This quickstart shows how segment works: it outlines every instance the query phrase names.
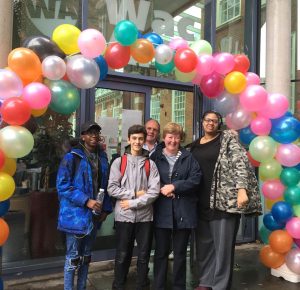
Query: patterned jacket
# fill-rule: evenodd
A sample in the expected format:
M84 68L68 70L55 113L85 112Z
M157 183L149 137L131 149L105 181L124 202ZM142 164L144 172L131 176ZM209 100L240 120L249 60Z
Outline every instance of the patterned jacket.
M218 158L215 166L211 189L210 202L210 208L231 213L256 214L261 214L262 210L260 194L257 179L255 175L253 167L250 164L247 156L246 151L238 141L236 136L229 130L222 131L221 140L221 146ZM249 199L249 202L246 207L240 208L237 207L237 191L241 188L245 188ZM195 145L200 139L191 144L191 151L193 151Z

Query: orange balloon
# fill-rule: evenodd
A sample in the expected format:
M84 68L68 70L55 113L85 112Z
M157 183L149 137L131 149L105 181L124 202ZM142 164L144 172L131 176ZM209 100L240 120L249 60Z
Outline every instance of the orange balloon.
M32 116L37 117L41 116L47 111L48 107L44 108L35 110L33 108L31 111Z
M142 63L146 63L150 62L153 58L155 54L155 50L153 45L149 40L145 39L138 39L135 43L130 46L130 51L131 55L137 62Z
M4 172L10 175L11 176L13 176L15 174L17 166L16 164L16 160L12 158L6 157L5 160L4 165L1 170L1 172Z
M8 58L8 66L22 79L23 83L23 84L27 84L36 80L42 75L41 64L39 57L31 50L27 48L20 47L13 50L9 53Z
M9 227L5 221L4 219L0 218L0 246L3 246L5 243L9 235Z
M272 250L278 253L284 254L288 252L291 248L293 244L293 239L289 234L289 233L283 230L276 230L272 232L269 237L269 245L271 246Z
M282 254L274 252L270 246L269 245L265 245L261 250L259 255L261 263L265 265L266 267L271 268L277 268L281 266L285 261L285 256Z
M283 201L283 197L281 197L275 200L271 200L266 198L265 201L266 208L269 210L271 210L273 205L277 202L279 201Z

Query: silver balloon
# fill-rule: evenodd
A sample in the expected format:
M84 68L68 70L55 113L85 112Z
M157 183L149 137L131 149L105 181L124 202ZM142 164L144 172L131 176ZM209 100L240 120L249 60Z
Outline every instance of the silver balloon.
M87 89L91 88L95 86L99 80L100 74L100 70L96 62L92 59L85 58L85 57L80 54L68 57L67 62L67 75L71 83L75 85L77 87L83 89Z
M298 248L296 248L291 250L286 254L285 259L286 265L289 269L290 270L295 273L299 275L300 275L300 249Z
M237 95L233 95L227 92L225 92L218 97L215 102L215 107L216 111L220 113L223 116L225 116L230 113L234 112L237 108L239 103L239 99Z
M17 97L21 95L22 94L23 86L22 82L18 75L14 72L8 69L0 69L0 99L4 100L9 98L12 97Z
M66 65L63 59L55 55L50 55L52 56L48 56L43 60L42 65L42 72L45 77L51 80L57 80L62 79L66 72Z
M172 61L174 55L174 51L172 48L165 44L161 44L157 46L155 50L155 59L157 63L162 64L166 64Z
M226 118L226 125L230 128L236 130L238 130L246 127L250 124L252 117L251 112L247 111L240 107L238 107L234 112L227 115Z

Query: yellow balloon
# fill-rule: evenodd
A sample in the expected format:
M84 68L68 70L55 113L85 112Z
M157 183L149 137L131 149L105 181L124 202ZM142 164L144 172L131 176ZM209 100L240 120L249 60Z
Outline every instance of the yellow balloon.
M273 200L269 199L265 199L265 204L267 209L270 210L271 210L273 205L277 202L279 201L283 201L283 197L280 197L280 198Z
M32 109L31 111L31 115L35 117L37 117L41 116L47 111L48 107L40 109L38 109L34 110L36 109Z
M72 54L77 53L80 51L78 45L78 39L79 35L81 32L76 26L68 24L62 24L55 28L52 35L52 39L59 47L66 54Z
M8 175L13 176L15 174L17 166L16 164L16 160L12 158L7 157L6 156L5 161L3 168L2 167L1 172L7 173Z
M236 71L230 72L232 73L227 74L224 80L224 86L227 91L228 92L232 94L238 94L242 92L246 87L247 83L245 75L243 73Z
M15 190L15 184L14 180L11 176L4 172L0 172L0 202L8 199L11 197Z

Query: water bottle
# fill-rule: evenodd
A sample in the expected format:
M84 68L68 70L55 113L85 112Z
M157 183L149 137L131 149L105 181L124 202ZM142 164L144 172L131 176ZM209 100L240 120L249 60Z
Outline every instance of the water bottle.
M103 203L105 192L105 190L101 188L100 188L98 193L97 194L96 200L100 202L102 205ZM95 215L100 215L101 213L101 209L100 211L96 211L94 210L91 212Z

